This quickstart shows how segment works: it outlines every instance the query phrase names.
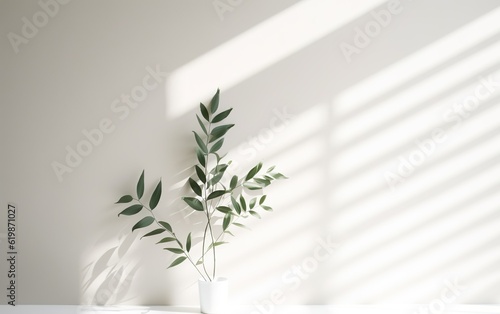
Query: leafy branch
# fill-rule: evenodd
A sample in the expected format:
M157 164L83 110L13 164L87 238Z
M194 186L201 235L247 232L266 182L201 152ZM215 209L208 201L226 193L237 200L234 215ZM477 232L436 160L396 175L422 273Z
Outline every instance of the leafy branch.
M225 119L231 114L232 108L219 112L219 99L220 93L218 89L207 107L202 102L199 107L201 118L197 113L196 118L201 131L193 131L196 147L196 155L197 163L193 166L194 174L186 180L193 194L181 198L193 210L204 214L206 220L203 232L200 256L195 264L190 252L192 245L191 232L183 243L177 236L168 222L158 220L153 211L157 206L161 197L161 179L150 197L148 208L141 200L144 194L144 170L137 183L136 190L137 198L130 195L125 195L119 199L118 204L136 202L117 214L129 216L138 214L142 209L146 209L148 215L139 220L132 228L132 232L138 229L148 227L154 224L159 227L147 233L141 238L153 236L166 232L170 235L163 238L156 244L173 243L177 247L169 247L164 249L179 256L170 264L168 268L179 265L187 260L193 265L204 280L211 281L216 278L216 247L228 243L223 240L226 234L235 235L229 230L233 227L247 228L241 221L250 217L262 218L258 210L273 211L265 202L267 198L263 190L277 180L287 178L283 174L274 171L274 166L262 172L263 164L259 163L250 169L245 176L230 175L226 172L232 161L225 162L219 152L223 146L226 134L235 124L224 123ZM208 254L212 256L212 268L210 273L205 262ZM214 227L222 229L216 236ZM262 195L257 196L251 195L260 190ZM218 223L220 217L222 224Z

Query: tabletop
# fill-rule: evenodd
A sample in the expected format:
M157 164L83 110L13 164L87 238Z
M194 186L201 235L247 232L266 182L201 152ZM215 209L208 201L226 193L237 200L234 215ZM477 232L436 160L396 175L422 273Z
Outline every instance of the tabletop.
M232 306L223 314L397 314L433 314L437 313L442 314L500 314L500 305L449 305L445 308L437 309L430 309L428 305L288 305L286 306L282 305L271 308L266 308L248 305L246 306ZM0 305L0 314L65 314L196 314L200 313L199 308L190 306L109 306L105 307L99 306L65 305L19 305L15 306L5 305Z

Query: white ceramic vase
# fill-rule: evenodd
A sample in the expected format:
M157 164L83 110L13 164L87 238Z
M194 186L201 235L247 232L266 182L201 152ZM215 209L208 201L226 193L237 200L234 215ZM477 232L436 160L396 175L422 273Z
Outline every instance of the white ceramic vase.
M228 298L228 280L225 278L219 277L221 278L216 278L212 281L204 281L203 279L199 279L198 283L199 289L199 295L201 312L207 314L221 314L226 313L227 304Z

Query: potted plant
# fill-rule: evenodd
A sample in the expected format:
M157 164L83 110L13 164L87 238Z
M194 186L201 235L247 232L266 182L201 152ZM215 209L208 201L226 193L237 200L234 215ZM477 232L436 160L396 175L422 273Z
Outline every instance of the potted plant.
M197 257L194 254L192 237L193 231L189 233L185 239L178 236L168 222L158 219L155 211L162 194L162 184L161 179L148 200L144 198L145 175L143 170L136 185L135 196L128 194L121 197L116 204L130 204L117 215L133 216L140 213L144 214L132 228L132 233L137 229L149 227L155 228L145 234L140 238L156 236L161 237L157 244L177 256L167 268L173 267L188 261L200 275L199 286L201 313L216 313L221 311L227 298L227 279L217 277L217 264L216 251L218 247L226 243L226 236L233 236L231 229L235 227L245 227L244 220L250 217L260 218L259 210L272 211L272 208L265 203L266 197L263 190L277 180L287 178L282 174L275 171L273 166L263 171L263 164L259 163L250 169L244 176L232 175L227 171L231 161L224 162L225 157L219 153L223 145L226 133L235 125L224 123L233 108L219 112L219 89L207 105L200 103L200 115L195 115L201 131L193 131L196 144L196 163L193 167L194 173L187 181L191 194L182 198L189 208L202 215L205 221ZM257 196L255 191L262 191Z

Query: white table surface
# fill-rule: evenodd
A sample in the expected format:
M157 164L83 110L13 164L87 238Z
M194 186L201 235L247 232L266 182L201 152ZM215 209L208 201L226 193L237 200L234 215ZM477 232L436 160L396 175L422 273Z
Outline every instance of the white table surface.
M355 305L302 305L298 306L278 306L272 310L266 309L259 309L253 306L246 306L230 307L224 314L433 314L429 311L422 309L429 305L375 305L371 306ZM104 307L82 306L58 305L20 305L14 306L4 305L0 305L0 313L3 314L110 314L196 314L200 313L198 307L146 306L114 306ZM438 314L500 314L500 305L449 305L446 309Z

